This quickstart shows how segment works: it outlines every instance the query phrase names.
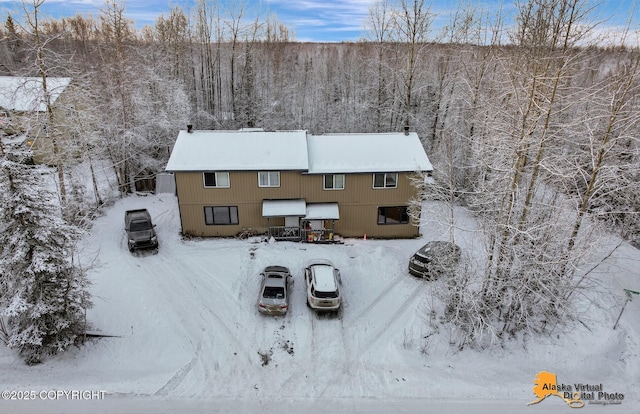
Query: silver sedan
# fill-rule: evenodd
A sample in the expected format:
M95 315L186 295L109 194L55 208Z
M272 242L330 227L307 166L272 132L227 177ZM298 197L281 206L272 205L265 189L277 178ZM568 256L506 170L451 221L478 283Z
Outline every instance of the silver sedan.
M292 277L288 268L281 266L267 266L261 274L263 276L258 303L258 309L260 313L271 315L285 315L289 306L289 286L292 281Z

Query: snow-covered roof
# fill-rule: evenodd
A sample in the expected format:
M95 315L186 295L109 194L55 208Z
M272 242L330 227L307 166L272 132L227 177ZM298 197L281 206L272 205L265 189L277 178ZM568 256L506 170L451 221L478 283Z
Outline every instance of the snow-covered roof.
M293 199L291 200L264 200L262 207L262 216L267 217L304 216L306 212L306 204L304 199Z
M407 134L401 133L373 133L349 134L307 135L307 142L309 153L309 174L344 173L402 172L423 171L431 171L433 168L418 136L414 131Z
M404 133L371 133L349 134L309 135L304 130L286 131L265 131L261 129L245 129L234 131L180 131L166 168L167 171L231 171L290 170L302 171L311 174L397 172L431 171L433 168L416 132Z
M43 93L42 84L42 78L38 77L22 77L0 76L0 107L13 111L25 112L29 111L42 112L46 110L46 104ZM46 79L51 105L55 102L71 81L71 78L65 78L49 77Z
M306 209L306 216L303 218L311 220L339 219L339 208L337 203L314 203L312 204L307 204Z
M306 134L305 130L287 131L265 131L260 129L233 131L180 131L166 168L167 171L242 171L271 170L275 171L288 170L307 171L308 166Z
M317 291L328 292L335 291L337 287L335 283L334 273L334 267L330 265L313 265L313 271L315 278L316 283L315 287Z

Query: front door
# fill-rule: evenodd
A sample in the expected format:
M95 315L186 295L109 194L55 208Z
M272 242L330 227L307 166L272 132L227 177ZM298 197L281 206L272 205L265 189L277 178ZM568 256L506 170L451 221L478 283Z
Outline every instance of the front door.
M311 230L319 230L317 231L323 230L324 226L324 221L322 220L310 220L309 222Z
M285 227L299 227L299 217L297 216L285 216Z

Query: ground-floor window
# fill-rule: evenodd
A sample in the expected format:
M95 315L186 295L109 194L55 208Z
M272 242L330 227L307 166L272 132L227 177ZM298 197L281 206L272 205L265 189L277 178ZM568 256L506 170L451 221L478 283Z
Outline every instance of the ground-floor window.
M378 207L378 224L405 224L409 223L408 208L407 206L395 206L393 207Z
M237 206L214 206L216 207L204 206L205 220L206 225L223 225L238 224L238 211Z

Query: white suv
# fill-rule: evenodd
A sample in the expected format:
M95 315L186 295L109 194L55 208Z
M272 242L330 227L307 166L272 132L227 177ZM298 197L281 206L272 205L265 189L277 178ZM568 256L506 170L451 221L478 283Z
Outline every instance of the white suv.
M307 291L307 305L311 308L318 311L339 311L341 304L341 295L338 285L341 283L339 270L328 260L315 260L308 263L304 270L304 274Z

